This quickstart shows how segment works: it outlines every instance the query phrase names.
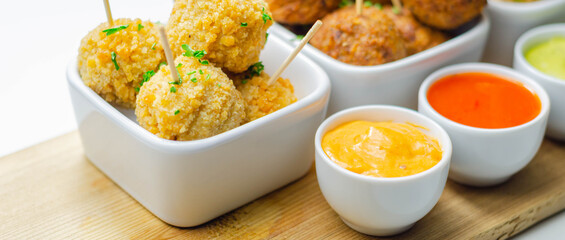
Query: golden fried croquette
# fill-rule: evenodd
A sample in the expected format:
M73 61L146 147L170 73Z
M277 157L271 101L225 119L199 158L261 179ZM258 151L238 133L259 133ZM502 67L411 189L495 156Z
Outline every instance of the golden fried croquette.
M182 82L174 82L168 66L162 66L158 72L147 82L143 84L137 97L135 113L138 121L141 126L157 136L165 139L186 141L207 138L239 126L243 123L245 116L245 104L240 94L236 89L231 80L218 68L211 65L203 65L197 59L192 57L181 56L175 59Z
M349 6L338 10L330 14L323 18L324 23L318 32L310 41L311 45L317 48L332 57L342 62L351 64L364 66L381 64L397 60L407 56L405 44L404 40L392 20L382 11L374 7L364 7L363 15L357 15L354 6Z
M451 30L456 28L471 20L481 13L483 7L487 4L487 0L456 0L444 1L422 0L403 0L403 4L407 8L423 23L436 28L446 30Z
M286 24L313 24L317 20L322 18L329 13L337 9L342 0L266 0L272 12L275 21Z
M164 52L159 40L158 32L153 23L147 21L124 19L116 19L111 27L107 22L99 25L82 39L79 50L78 61L78 69L84 84L92 89L108 102L114 102L126 107L134 108L138 88L144 74L148 71L154 71L165 58Z
M448 40L448 36L444 33L424 25L417 21L409 10L405 8L399 11L389 5L384 7L383 11L392 19L402 35L405 41L407 54L411 55L425 50L438 45Z
M258 75L251 76L244 74L240 74L232 79L236 87L240 92L246 104L245 110L246 114L245 122L249 122L257 119L274 112L297 101L293 86L288 79L278 78L270 87L268 84L270 77L267 73L262 72Z
M183 53L182 45L186 44L196 50L204 50L209 54L205 56L218 67L226 69L232 72L242 72L259 60L259 55L266 42L266 32L273 22L268 6L263 0L176 0L167 27L167 33L175 58Z

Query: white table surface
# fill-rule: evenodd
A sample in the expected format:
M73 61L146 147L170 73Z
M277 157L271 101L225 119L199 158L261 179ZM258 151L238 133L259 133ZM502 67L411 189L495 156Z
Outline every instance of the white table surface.
M1 32L0 43L1 50L0 57L0 132L0 157L10 154L77 129L66 81L65 71L68 61L77 54L80 41L84 35L106 19L102 0L68 0L50 1L32 0L30 1L15 1L3 2L0 17L0 28ZM166 22L172 6L172 0L113 0L111 4L114 18L139 18ZM527 230L514 239L565 239L565 213L561 213Z

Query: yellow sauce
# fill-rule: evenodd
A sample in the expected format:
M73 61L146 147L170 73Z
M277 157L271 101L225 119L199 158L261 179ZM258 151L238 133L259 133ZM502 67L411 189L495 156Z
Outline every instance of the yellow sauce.
M529 63L540 71L544 73L555 77L560 79L565 80L565 37L560 36L556 36L545 42L539 44L533 47L525 53L525 58Z
M420 130L425 128L408 123L353 121L341 125L325 134L321 144L324 151L330 159L343 168L362 175L387 178L408 176L419 173L431 168L442 159L442 151L438 141L434 138L425 134Z

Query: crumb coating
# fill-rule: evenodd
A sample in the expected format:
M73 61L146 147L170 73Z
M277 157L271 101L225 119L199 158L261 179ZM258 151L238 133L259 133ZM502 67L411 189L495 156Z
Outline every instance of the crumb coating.
M162 66L158 72L141 88L137 99L135 112L139 124L150 132L164 139L186 141L207 138L240 126L245 118L245 105L240 93L236 89L231 80L218 68L211 65L203 65L194 58L181 56L175 59L176 64L183 64L177 68L182 79L182 84L170 84L174 81L168 66ZM170 90L174 85L176 92Z
M257 119L274 112L291 104L297 101L297 99L295 95L293 86L288 79L279 78L270 87L268 83L270 76L263 71L259 76L255 76L250 79L245 79L240 76L235 77L234 83L239 91L240 91L243 98L246 103L246 109L245 107L246 117L245 122L249 122Z
M219 67L237 73L247 70L249 66L258 61L260 53L266 43L266 31L274 21L263 18L265 14L271 17L267 4L262 0L176 0L167 27L167 34L175 57L183 54L182 44L186 44L195 50L205 50L208 54L204 57ZM247 26L242 26L243 22Z
M125 19L116 19L112 27L106 22L99 25L82 39L79 50L78 61L78 69L84 84L92 89L108 102L115 102L122 106L130 108L134 108L137 92L135 89L141 81L144 73L150 70L156 70L159 64L164 61L165 57L162 46L159 41L158 31L153 23L148 21ZM130 25L126 28L118 31L108 36L103 30L126 25ZM116 53L116 62L119 67L117 71L111 58L112 51ZM144 27L138 30L138 24L140 24Z

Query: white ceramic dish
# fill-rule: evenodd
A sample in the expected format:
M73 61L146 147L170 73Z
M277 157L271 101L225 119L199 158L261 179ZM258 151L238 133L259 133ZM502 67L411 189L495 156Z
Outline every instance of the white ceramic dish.
M488 0L488 4L486 10L491 20L491 28L484 55L483 61L509 66L511 66L513 54L514 45L519 36L527 30L536 26L550 23L565 22L565 0L542 0L534 2L521 3L519 2L507 2L496 0Z
M549 137L560 140L565 140L565 80L550 76L538 70L534 67L530 65L524 56L524 53L532 47L546 41L555 36L561 36L565 37L565 23L540 26L530 30L521 36L517 42L514 51L514 67L517 71L521 72L535 80L544 87L548 94L552 105L549 116L547 132L546 133Z
M340 62L332 58L310 45L306 45L302 52L308 56L326 70L332 83L331 97L328 109L328 115L343 109L359 105L374 104L391 104L415 109L417 105L417 92L422 81L432 72L442 67L450 64L480 60L490 26L489 18L484 13L475 26L456 37L438 46L408 57L390 63L374 66L356 66ZM272 33L279 36L291 44L296 45L296 35L280 25L276 24L272 27Z
M530 78L510 68L498 65L483 63L465 63L442 68L429 76L423 83L419 91L419 112L433 119L447 131L453 143L453 153L449 176L453 180L464 184L476 186L489 186L498 184L505 181L528 164L537 152L543 139L547 122L550 106L548 95L540 85ZM446 76L466 72L481 72L493 74L509 80L519 82L539 96L541 104L541 110L537 117L526 123L515 127L495 129L488 129L472 127L457 123L443 116L433 109L426 98L429 87L438 80Z
M347 225L360 232L371 235L386 236L397 234L408 229L417 221L426 215L435 205L439 199L446 183L452 150L450 138L442 128L430 119L413 110L394 106L378 105L370 105L351 108L337 113L325 120L317 130L315 139L316 155L316 171L319 185L324 196L330 205L340 216ZM443 151L442 159L432 168L420 173L410 176L394 178L379 178L358 174L342 168L327 157L321 146L321 140L327 131L331 130L340 125L355 120L406 122L413 123L428 128L426 134L436 137Z
M303 55L298 55L283 74L284 78L289 78L294 86L298 101L274 113L229 131L206 139L184 142L160 139L139 126L135 120L133 110L114 108L81 82L75 59L70 63L67 70L67 76L76 118L87 158L128 193L155 215L169 224L182 227L196 226L210 220L291 182L304 175L312 165L314 146L314 136L316 129L325 117L330 90L329 78L322 69ZM276 37L271 36L261 56L266 72L273 73L293 49Z

